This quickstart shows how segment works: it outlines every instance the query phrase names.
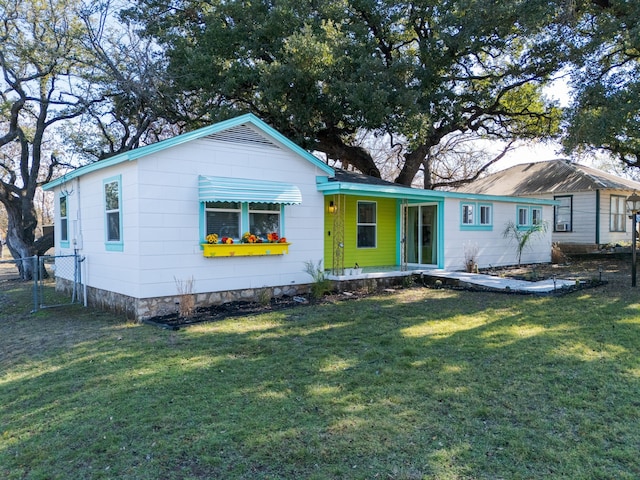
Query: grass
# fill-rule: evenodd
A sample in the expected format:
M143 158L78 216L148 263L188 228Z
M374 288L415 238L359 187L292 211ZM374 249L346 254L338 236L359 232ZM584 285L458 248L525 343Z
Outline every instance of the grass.
M26 315L3 309L0 318L0 478L9 479L499 479L561 478L582 479L637 479L640 475L640 305L630 292L604 292L598 288L555 299L444 290L407 289L394 294L233 319L171 331L126 322L115 317L74 306ZM0 304L8 305L21 291L18 287L0 294Z

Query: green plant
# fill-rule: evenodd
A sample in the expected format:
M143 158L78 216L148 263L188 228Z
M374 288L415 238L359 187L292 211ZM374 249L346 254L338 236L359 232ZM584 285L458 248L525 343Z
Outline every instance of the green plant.
M544 234L547 230L547 224L544 222L526 227L521 227L517 225L512 221L508 221L503 232L503 237L508 238L515 242L518 262L520 266L523 251L530 244L531 240L537 236Z
M318 299L331 291L331 282L327 279L323 268L322 267L322 260L318 260L317 264L310 260L305 262L305 267L304 271L312 277L313 282L310 289L311 297L315 299Z

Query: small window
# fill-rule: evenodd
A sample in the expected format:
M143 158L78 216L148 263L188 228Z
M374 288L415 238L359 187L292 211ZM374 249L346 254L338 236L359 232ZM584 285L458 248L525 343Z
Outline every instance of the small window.
M106 238L107 242L122 242L122 234L121 230L122 222L121 213L120 184L119 180L105 182L104 186L106 225Z
M462 207L462 224L465 225L472 225L475 223L474 218L474 205L472 204L463 204Z
M491 225L492 223L492 218L491 211L492 209L490 205L481 205L479 209L480 215L480 225Z
M554 207L554 231L559 232L568 232L572 231L572 196L557 196L553 198L560 203Z
M626 204L626 197L622 196L612 195L610 198L610 231L615 232L626 232L626 220L625 216Z
M526 207L518 207L518 226L528 226L529 224L529 209Z
M376 202L369 202L359 201L357 208L357 248L376 248L376 230L377 226L376 217Z
M276 233L280 236L280 222L281 208L279 204L271 203L249 203L249 232L260 237L265 237L270 233Z
M542 225L542 209L540 208L532 208L531 211L531 224L534 225Z
M221 238L226 237L232 238L238 240L241 236L241 206L240 202L206 202L205 206L206 218L206 231L205 236L212 233L218 234Z
M68 227L67 199L66 196L62 196L59 198L60 216L60 242L69 242Z

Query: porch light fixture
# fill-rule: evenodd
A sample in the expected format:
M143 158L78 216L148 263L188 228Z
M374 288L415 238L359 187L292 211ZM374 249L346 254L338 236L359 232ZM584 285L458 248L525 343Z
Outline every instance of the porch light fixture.
M636 235L637 215L640 211L640 196L634 191L626 200L626 205L627 213L631 216L632 220L632 287L636 287L636 242L637 240Z
M331 200L328 207L328 212L332 214L336 213L337 209L337 206L335 205L333 200ZM640 196L639 199L640 201Z

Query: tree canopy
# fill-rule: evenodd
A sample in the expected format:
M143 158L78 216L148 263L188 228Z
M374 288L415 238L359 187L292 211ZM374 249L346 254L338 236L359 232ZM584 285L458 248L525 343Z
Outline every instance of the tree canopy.
M542 88L569 53L562 43L564 25L548 19L563 12L549 11L548 2L533 0L518 2L463 0L437 0L405 2L379 0L267 1L141 0L127 14L143 25L145 33L165 48L176 105L172 118L193 125L211 122L242 111L253 111L308 149L324 152L328 157L377 177L381 174L369 149L355 140L362 129L386 139L391 147L401 152L396 182L410 184L434 147L452 133L472 133L486 139L544 138L558 133L560 110L542 96Z
M62 149L62 141L78 137L90 130L81 119L95 119L92 135L105 141L85 144L85 149L93 154L93 160L136 147L150 130L157 117L148 107L150 90L140 86L149 76L139 75L146 65L132 61L133 48L127 49L103 35L100 22L96 23L96 17L103 18L104 10L89 9L81 0L0 0L0 140L0 201L7 214L7 245L14 258L24 258L43 253L52 245L52 241L35 244L37 217L34 201L38 187L51 179L55 172L68 163L70 142ZM30 262L19 262L22 278L27 279L32 275ZM111 8L107 1L100 4L100 9Z
M575 92L575 102L568 111L565 144L568 151L587 149L601 149L616 157L626 165L640 167L640 21L640 2L628 0L596 0L582 4L572 30L573 57L576 65L572 72L572 82Z

